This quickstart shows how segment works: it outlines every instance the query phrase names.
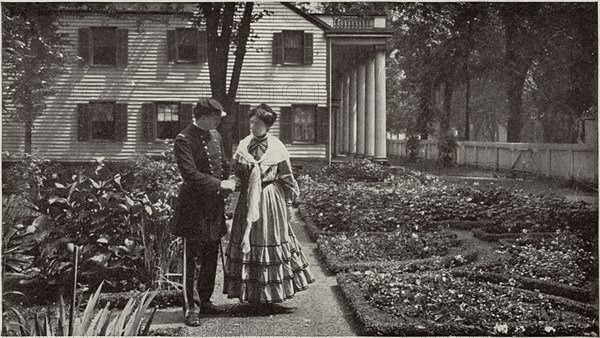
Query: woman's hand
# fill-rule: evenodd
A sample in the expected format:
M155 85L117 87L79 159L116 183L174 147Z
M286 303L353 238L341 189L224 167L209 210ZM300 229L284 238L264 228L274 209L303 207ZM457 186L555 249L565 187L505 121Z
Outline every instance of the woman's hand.
M242 246L242 253L244 254L248 254L250 251L250 240L249 235L244 235L241 246Z

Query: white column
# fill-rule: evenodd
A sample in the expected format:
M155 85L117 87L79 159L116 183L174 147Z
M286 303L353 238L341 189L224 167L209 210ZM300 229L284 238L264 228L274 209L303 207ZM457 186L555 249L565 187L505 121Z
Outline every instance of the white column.
M375 67L373 58L369 58L366 67L366 83L365 106L365 157L369 158L373 158L375 153L374 152L375 112L375 76L374 71Z
M358 157L363 157L365 154L365 77L366 67L364 63L362 63L358 66L357 81L357 147L356 152Z
M338 90L336 94L336 98L338 99L338 104L336 114L336 135L335 133L336 141L336 146L335 150L336 156L340 154L342 150L342 140L343 126L342 122L343 118L342 104L343 100L343 82L338 77Z
M356 152L357 124L357 73L355 68L351 71L350 78L349 103L350 103L349 110L349 153L355 156Z
M350 122L349 114L350 116L349 107L349 95L350 89L349 91L350 79L346 73L343 78L344 84L343 105L344 109L343 114L343 146L342 148L343 152L347 154L349 151L350 131L350 127L349 120Z
M386 82L385 59L385 46L377 46L375 58L375 154L374 161L387 161L386 148Z

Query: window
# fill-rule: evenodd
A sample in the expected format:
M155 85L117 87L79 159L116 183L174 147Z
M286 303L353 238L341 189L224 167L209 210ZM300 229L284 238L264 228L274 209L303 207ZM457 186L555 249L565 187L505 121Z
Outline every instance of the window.
M178 133L190 124L193 119L193 112L194 104L190 104L175 102L157 102L153 103L143 103L141 108L142 120L141 126L142 128L142 140L145 142L152 142L157 140L174 139Z
M294 136L293 141L310 142L315 142L315 106L293 106L293 126L294 130L293 135Z
M303 64L303 53L304 49L303 44L303 31L283 31L284 53L284 63L297 64Z
M291 106L281 107L280 132L280 138L285 144L300 143L319 143L324 144L328 142L329 132L329 111L327 107L320 107L316 104L296 104Z
M179 117L179 103L156 103L157 123L157 139L174 139L180 130Z
M272 64L295 65L311 65L313 62L313 34L298 30L285 30L281 32L273 34Z
M194 28L179 28L167 32L168 53L168 61L178 63L199 63L207 61L207 50L206 31L200 31Z
M90 103L90 112L92 119L92 139L106 139L110 140L115 138L115 107L114 103L104 102L98 102L94 103Z
M92 53L92 64L97 65L116 65L116 28L95 27L91 29Z
M109 101L96 101L77 105L78 115L78 132L77 136L79 141L105 140L120 141L125 141L127 138L127 104L121 104Z
M92 27L90 28L80 28L78 31L78 53L84 64L100 66L125 66L128 62L128 29L118 29L114 27Z

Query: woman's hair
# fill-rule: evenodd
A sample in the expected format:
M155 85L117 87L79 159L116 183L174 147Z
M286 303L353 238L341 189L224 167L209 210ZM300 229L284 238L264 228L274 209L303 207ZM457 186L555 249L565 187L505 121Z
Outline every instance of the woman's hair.
M255 116L263 121L269 129L275 122L277 118L277 114L268 104L262 103L249 111L249 118Z

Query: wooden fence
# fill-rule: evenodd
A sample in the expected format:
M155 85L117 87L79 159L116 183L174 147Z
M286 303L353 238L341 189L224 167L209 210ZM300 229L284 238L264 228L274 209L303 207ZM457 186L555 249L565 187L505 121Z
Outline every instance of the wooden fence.
M530 143L507 143L463 141L459 143L455 157L458 165L472 165L486 168L515 170L534 173L541 176L591 182L598 182L598 148L583 144L552 144ZM433 140L423 140L420 144L418 157L429 159L438 159L439 154L437 142ZM406 140L387 139L387 156L394 156L407 157Z

